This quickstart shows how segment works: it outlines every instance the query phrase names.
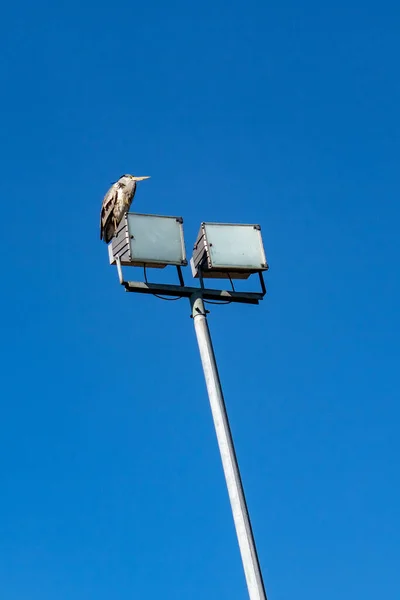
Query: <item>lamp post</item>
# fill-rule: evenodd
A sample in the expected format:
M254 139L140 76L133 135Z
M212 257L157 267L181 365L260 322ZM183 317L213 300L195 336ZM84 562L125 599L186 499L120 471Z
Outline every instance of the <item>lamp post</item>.
M186 297L190 300L192 316L222 463L250 600L267 600L266 594L232 436L207 319L207 313L204 303L206 299L256 304L262 299L266 292L262 272L268 269L263 248L259 225L202 224L194 249L191 265L193 276L200 278L200 287L185 287L181 268L186 262L183 234L183 219L130 213L120 227L116 237L109 247L110 262L117 265L120 282L127 291L147 294ZM163 267L169 264L177 267L180 285L151 284L140 282L125 281L122 272L123 265ZM232 278L245 279L258 272L261 285L261 292L241 292L204 288L204 278L229 278L233 288Z
M266 595L255 543L238 464L222 390L215 356L207 320L206 312L201 293L191 296L192 314L211 408L217 438L228 492L239 546L250 600L266 600Z

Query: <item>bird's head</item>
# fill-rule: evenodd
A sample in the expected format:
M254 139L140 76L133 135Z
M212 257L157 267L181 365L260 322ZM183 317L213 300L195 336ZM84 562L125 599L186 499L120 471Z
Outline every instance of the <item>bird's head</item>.
M137 182L140 181L150 178L150 176L140 176L142 177L132 175L130 174L126 174L122 176L121 175L120 180L129 180Z

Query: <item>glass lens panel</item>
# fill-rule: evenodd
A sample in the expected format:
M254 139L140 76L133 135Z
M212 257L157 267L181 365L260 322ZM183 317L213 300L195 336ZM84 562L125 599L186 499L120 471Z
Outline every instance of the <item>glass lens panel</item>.
M180 265L185 258L185 254L183 242L182 224L174 217L165 217L149 215L142 215L131 213L128 216L128 226L130 238L132 260L140 262L174 264Z
M211 261L213 267L234 267L246 269L260 269L265 260L260 231L252 225L206 224L206 237L208 242Z

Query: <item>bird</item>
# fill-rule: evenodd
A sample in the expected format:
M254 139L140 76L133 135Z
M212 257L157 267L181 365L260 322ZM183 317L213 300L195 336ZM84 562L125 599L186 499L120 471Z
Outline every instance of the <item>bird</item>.
M110 188L104 197L101 209L100 220L100 239L108 244L116 234L118 227L127 211L129 210L135 194L137 182L151 178L147 176L140 177L129 174L125 174L118 179Z

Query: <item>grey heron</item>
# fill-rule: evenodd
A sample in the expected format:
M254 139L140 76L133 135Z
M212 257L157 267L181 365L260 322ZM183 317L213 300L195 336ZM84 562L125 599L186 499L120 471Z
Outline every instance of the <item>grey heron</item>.
M137 182L150 178L146 176L139 177L127 174L120 177L109 189L105 196L102 204L100 220L100 238L108 243L112 240L123 217L130 207L136 191Z

